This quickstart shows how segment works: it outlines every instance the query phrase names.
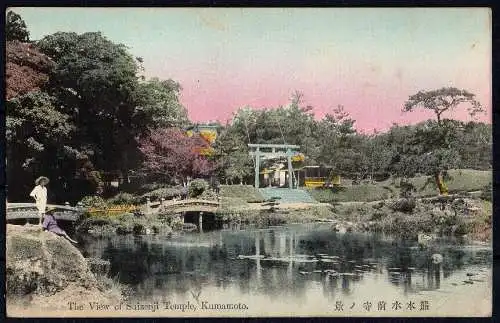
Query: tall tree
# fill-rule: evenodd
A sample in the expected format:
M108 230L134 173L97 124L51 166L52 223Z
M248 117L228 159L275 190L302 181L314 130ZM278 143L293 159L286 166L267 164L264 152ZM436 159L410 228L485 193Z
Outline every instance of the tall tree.
M189 122L186 109L179 101L179 95L181 88L180 84L172 80L161 80L157 78L153 78L147 81L139 83L135 93L135 98L136 106L134 114L134 121L139 126L154 128L181 127L186 126Z
M9 10L7 13L5 31L5 36L7 41L14 41L29 42L29 32L24 21L21 16L13 11Z
M385 137L377 133L366 137L364 144L361 148L363 154L366 154L366 159L368 163L367 168L371 178L378 176L384 177L389 174L389 169L393 154L392 150Z
M6 96L7 100L26 93L42 89L47 84L50 74L55 66L54 62L47 56L42 53L33 44L25 43L16 40L14 41L7 41L6 46Z
M187 185L188 179L212 174L214 167L213 163L199 153L200 147L205 147L208 145L203 139L198 136L188 137L182 130L175 128L164 128L153 131L148 135L141 137L139 140L141 152L144 154L144 168L149 173L166 175L175 180Z
M244 136L238 134L236 129L232 127L227 127L222 129L215 143L214 148L215 152L214 157L218 162L217 173L218 177L227 182L240 182L244 181L244 178L251 176L254 171L254 165L248 151L248 147Z
M121 170L125 176L129 169L135 166L138 161L138 153L134 137L144 129L134 123L134 115L136 111L136 89L138 85L138 71L139 67L135 58L129 53L124 45L113 43L99 33L91 32L82 34L59 32L45 37L37 43L41 50L55 61L57 65L54 71L52 81L53 94L60 99L59 103L72 118L77 128L75 140L93 150L94 161L97 168L109 171Z
M354 127L355 120L353 120L343 106L340 105L332 111L334 112L328 114L319 122L318 129L318 137L320 141L320 157L318 161L322 164L333 166L336 174L343 174L349 176L360 171L359 167L362 162L363 158L358 147L361 143L362 138L358 136Z
M463 104L469 104L468 112L472 116L485 110L482 106L475 98L475 95L465 90L462 90L451 87L429 91L421 91L414 95L410 96L408 100L403 107L403 111L412 111L417 107L421 106L426 109L432 110L436 114L437 124L428 123L422 128L417 131L415 139L415 147L423 147L426 151L424 155L426 158L420 161L426 166L426 173L432 173L441 194L448 193L442 177L442 170L445 170L457 164L458 152L451 148L452 135L455 135L457 123L450 120L442 119L442 114L447 111L451 111Z
M59 162L61 158L67 157L66 150L69 146L71 135L75 129L68 116L57 109L55 98L43 92L30 92L7 101L6 106L6 123L7 155L8 159L7 165L9 192L9 199L24 201L26 198L35 177L42 173L52 178L58 178L59 180L53 181L51 187L57 192L62 184L68 180L65 175L69 175L64 164Z
M438 123L441 123L443 113L447 111L451 111L455 109L460 105L465 103L469 104L468 111L472 116L484 110L480 103L475 99L475 95L465 90L461 90L453 87L447 87L436 90L426 91L421 91L409 97L402 110L406 112L412 111L418 107L421 107L425 109L431 110L435 113Z
M460 154L462 162L461 168L470 168L484 170L492 169L492 129L491 125L478 122L468 122L462 126L462 133L455 143L455 145Z

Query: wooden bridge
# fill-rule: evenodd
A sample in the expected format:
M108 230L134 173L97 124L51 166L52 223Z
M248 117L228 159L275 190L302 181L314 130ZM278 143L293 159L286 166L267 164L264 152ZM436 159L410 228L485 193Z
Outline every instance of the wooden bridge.
M189 212L194 212L215 213L219 207L220 203L216 201L205 200L199 199L186 199L188 200L168 201L163 200L159 202L147 202L146 207L145 214L155 214L161 211L162 212L180 213Z
M154 215L160 212L179 213L193 212L194 213L215 213L220 206L219 202L207 200L195 199L188 199L186 200L172 201L148 202L140 208L148 215ZM39 219L38 211L35 203L7 203L6 208L6 221ZM75 222L80 218L87 209L79 206L73 207L68 204L64 205L57 205L49 204L47 207L48 213L53 214L56 220L68 221Z
M25 220L35 219L39 219L38 211L35 203L7 203L6 208L6 221L12 220L27 219ZM56 205L49 204L47 207L48 213L53 214L56 220L69 221L73 222L78 220L83 213L85 209L78 207L72 207L67 204L65 205Z

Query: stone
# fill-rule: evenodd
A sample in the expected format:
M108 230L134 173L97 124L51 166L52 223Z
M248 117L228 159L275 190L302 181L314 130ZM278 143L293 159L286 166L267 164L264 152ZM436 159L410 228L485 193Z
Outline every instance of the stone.
M88 289L97 287L97 282L85 259L78 249L63 237L44 231L38 226L17 226L8 224L6 233L6 287L7 295L24 295L31 294L52 295L70 285L76 285Z
M442 263L443 259L443 256L440 254L433 254L431 257L431 259L433 263L434 264L438 264Z

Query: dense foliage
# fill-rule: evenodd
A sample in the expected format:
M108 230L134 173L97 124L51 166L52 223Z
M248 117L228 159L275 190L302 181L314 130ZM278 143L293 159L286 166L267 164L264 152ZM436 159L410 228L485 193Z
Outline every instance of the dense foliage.
M147 183L155 182L186 186L191 179L215 176L223 183L253 183L254 164L248 153L248 143L282 143L300 145L300 150L305 156L304 165L331 165L336 174L355 179L395 176L435 175L452 168L491 169L491 125L475 122L463 122L444 118L443 113L468 105L472 115L483 110L473 93L453 88L446 88L413 94L402 107L409 113L419 107L434 111L438 119L405 126L395 125L385 133L361 134L355 129L355 122L344 107L339 106L319 120L314 118L313 107L303 105L303 96L299 91L293 94L289 105L264 109L240 108L228 124L219 127L219 133L210 157L199 153L209 145L201 136L187 136L183 129L190 125L186 109L179 101L181 85L174 80L146 79L142 76L141 58L132 56L125 45L114 43L98 32L77 33L61 32L45 36L39 41L27 43L29 34L22 19L12 11L7 15L6 74L7 95L6 112L8 195L10 201L25 201L36 177L43 175L51 178L49 201L53 202L76 201L87 195L101 194L108 188L110 180L119 180L121 185L131 183L131 174Z
M77 202L83 195L100 194L105 190L105 179L110 173L115 174L123 181L128 181L129 171L141 168L143 156L136 138L145 136L159 127L183 126L188 123L186 110L178 101L180 85L172 80L145 79L140 75L142 59L132 56L124 45L116 44L97 32L79 34L68 32L59 32L44 37L39 41L28 43L22 32L25 25L19 16L11 11L8 15L6 31L12 30L12 37L7 38L7 59L6 66L7 100L6 104L7 120L8 174L16 174L8 177L8 196L10 200L25 201L36 177L42 174L52 179L49 200Z
M320 120L313 120L310 109L293 103L289 106L265 110L254 110L243 108L237 111L231 123L224 128L216 145L222 168L218 174L229 182L239 182L243 179L251 179L253 175L253 164L246 147L247 143L283 143L300 145L306 157L305 163L309 165L328 165L333 167L335 173L351 178L385 178L390 175L410 177L420 174L430 175L453 168L466 168L483 170L492 169L492 142L491 125L475 122L465 122L447 119L439 121L428 120L414 125L395 125L384 133L364 134L356 131L355 122L341 106Z
M25 23L21 16L10 10L7 12L6 19L5 33L5 37L7 41L18 41L25 42L29 41L29 32Z
M162 175L166 174L177 184L187 185L188 180L192 178L207 176L212 172L213 164L203 156L198 153L199 149L206 145L206 142L198 136L188 137L182 130L175 128L162 128L151 132L150 134L143 138L139 139L139 149L144 155L144 160L143 167L145 173Z

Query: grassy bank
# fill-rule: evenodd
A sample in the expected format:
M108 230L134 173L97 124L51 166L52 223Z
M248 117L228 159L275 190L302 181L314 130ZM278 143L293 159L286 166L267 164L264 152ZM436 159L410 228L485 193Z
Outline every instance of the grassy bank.
M87 216L78 224L76 228L78 232L86 232L98 235L115 234L161 234L166 235L170 234L172 230L170 218L156 217L148 217L144 216L138 217L133 214L127 213L114 216L105 215L99 216Z
M398 197L400 193L399 179L388 179L388 180L371 184L349 185L349 183L337 189L310 189L309 192L317 201L326 203L337 202L349 202L353 201L364 202L374 201ZM445 181L450 193L477 191L481 190L492 183L492 171L482 171L465 169L459 170L449 170L450 179ZM428 182L429 176L420 176L418 177L410 178L409 182L415 186L416 190L415 195L418 197L436 196L439 192L434 182Z
M492 228L491 224L492 214L492 202L479 199L469 200L480 210L477 214L469 215L462 211L455 212L448 206L442 211L437 204L417 202L415 208L410 212L403 212L395 210L390 207L391 201L386 201L378 203L338 204L334 206L333 211L336 215L336 219L342 222L352 223L355 228L359 230L367 229L375 231L382 231L408 237L415 238L418 233L453 235L467 235L471 240L484 241L491 241L492 235Z
M306 223L322 221L332 220L335 216L330 207L322 205L311 205L310 207L302 208L297 208L277 209L273 211L268 209L262 210L240 208L236 209L220 209L216 215L219 220L226 222L240 222L264 227L268 225L279 225L295 223Z
M406 235L414 235L418 232L426 233L467 234L484 241L491 238L491 217L492 213L491 202L468 196L481 211L479 215L471 216L455 216L453 211L441 212L437 206L423 201L418 201L415 208L409 212L389 207L400 195L399 179L389 180L372 184L347 185L341 189L322 189L310 190L310 194L317 200L331 205L320 204L282 205L273 210L260 204L265 200L258 190L248 185L221 185L220 190L220 206L216 213L218 220L230 222L235 221L265 226L292 223L300 223L320 221L343 221L356 224L357 228L366 229L366 223L370 223L370 229L396 233ZM149 217L145 216L139 217L128 213L117 216L94 216L84 219L78 227L80 231L95 233L145 234L150 233L169 234L172 230L182 230L182 223L174 222L180 218L168 214ZM491 171L451 170L446 183L451 194L460 192L481 191L487 192L484 187L491 185ZM419 197L435 197L438 191L433 182L429 182L427 175L408 179L415 187L414 196ZM485 196L490 193L476 196Z
M220 185L220 194L221 198L226 198L226 200L234 198L241 199L248 203L259 203L264 201L264 198L259 191L252 186L248 185Z

